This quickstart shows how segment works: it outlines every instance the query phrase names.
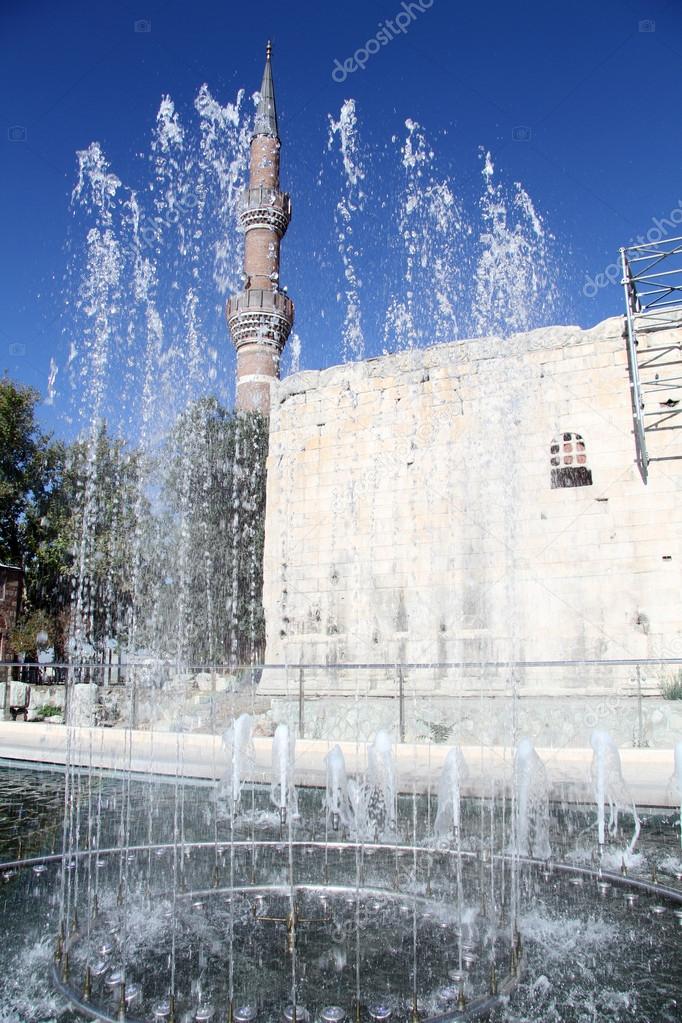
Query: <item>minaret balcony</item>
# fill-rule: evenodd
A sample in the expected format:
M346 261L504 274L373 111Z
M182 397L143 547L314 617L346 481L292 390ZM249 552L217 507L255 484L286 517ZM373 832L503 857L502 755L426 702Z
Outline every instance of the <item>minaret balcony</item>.
M229 328L234 342L238 348L243 344L249 342L257 342L274 345L282 349L290 333L294 319L294 306L290 298L283 291L272 291L252 288L230 298L227 303L226 311Z
M245 232L253 228L269 228L276 231L282 237L286 231L291 219L291 201L289 195L272 188L262 186L243 190L239 202L240 221Z

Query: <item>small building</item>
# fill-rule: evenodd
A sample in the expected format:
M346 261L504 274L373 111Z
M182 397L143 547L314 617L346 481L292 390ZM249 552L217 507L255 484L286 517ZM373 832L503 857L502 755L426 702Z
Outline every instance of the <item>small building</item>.
M7 565L0 563L0 662L11 660L14 654L11 644L11 634L16 624L21 605L23 590L23 571L20 567Z

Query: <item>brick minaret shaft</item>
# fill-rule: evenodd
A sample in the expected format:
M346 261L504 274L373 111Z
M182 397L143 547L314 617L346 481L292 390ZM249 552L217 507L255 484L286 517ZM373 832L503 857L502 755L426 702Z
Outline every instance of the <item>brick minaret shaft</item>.
M269 412L271 382L279 378L280 356L293 325L294 313L293 303L279 287L280 244L291 219L291 198L279 190L280 147L271 63L271 43L266 47L266 62L251 142L249 185L240 199L240 222L245 232L244 255L244 290L227 301L228 324L237 352L237 410Z

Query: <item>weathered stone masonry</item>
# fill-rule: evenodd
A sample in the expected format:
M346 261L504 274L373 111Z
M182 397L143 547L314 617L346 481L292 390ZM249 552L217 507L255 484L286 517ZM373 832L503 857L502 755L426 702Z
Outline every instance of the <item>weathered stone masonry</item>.
M616 317L593 328L553 327L506 339L469 340L293 376L274 386L270 425L264 590L268 663L297 663L553 660L674 656L682 654L680 461L657 462L645 487L636 465L622 320ZM559 672L526 671L521 683L540 692L608 691L617 683L614 674L586 668ZM459 674L471 687L508 685L508 674L470 670ZM451 683L452 674L434 670L421 674L419 684L432 693ZM652 454L678 454L675 431L651 438ZM286 687L281 672L268 673L263 691L280 692ZM352 691L358 679L339 672L333 686ZM555 485L569 465L578 486ZM318 684L313 671L306 684L308 693ZM656 688L661 681L650 676L643 684ZM378 674L369 688L383 685Z

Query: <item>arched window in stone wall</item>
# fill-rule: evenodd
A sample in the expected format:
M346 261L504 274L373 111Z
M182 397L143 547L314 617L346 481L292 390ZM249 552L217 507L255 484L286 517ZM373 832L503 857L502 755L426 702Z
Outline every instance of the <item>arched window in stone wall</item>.
M587 458L585 442L579 433L564 432L559 439L552 440L550 452L551 476L551 489L587 486L593 485L592 474L587 465Z

